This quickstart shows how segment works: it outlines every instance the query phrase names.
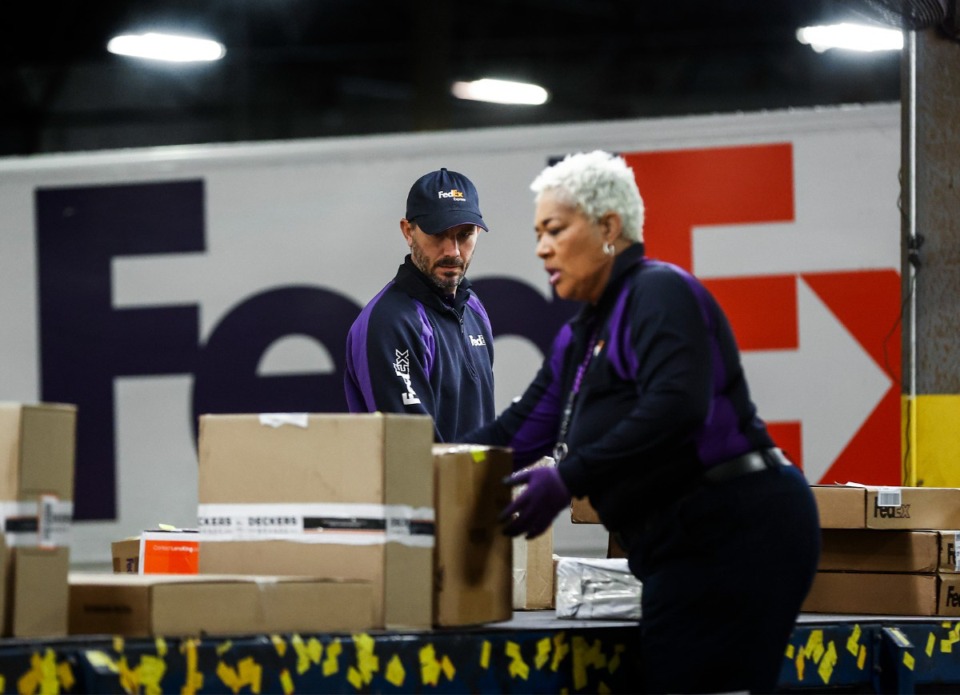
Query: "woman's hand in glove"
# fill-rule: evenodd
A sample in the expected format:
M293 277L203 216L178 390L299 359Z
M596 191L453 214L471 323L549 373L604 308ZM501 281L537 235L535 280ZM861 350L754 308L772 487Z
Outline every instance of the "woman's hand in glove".
M535 538L547 530L561 510L570 505L572 497L555 466L525 468L504 479L505 483L511 486L524 485L528 486L504 509L499 520L507 522L504 533L512 537L524 535L529 539Z

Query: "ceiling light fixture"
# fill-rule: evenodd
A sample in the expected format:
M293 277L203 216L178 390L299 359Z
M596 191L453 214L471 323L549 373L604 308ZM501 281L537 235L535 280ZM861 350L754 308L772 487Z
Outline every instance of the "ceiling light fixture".
M137 35L119 35L108 41L107 50L115 54L148 59L173 62L198 62L219 60L224 56L226 51L223 45L213 40L177 35L150 32Z
M846 23L841 24L805 27L797 30L796 37L799 42L809 45L819 53L834 48L865 52L901 50L903 46L903 33L897 29Z
M504 104L533 105L542 105L549 99L549 92L538 85L497 79L485 78L469 82L455 82L451 90L454 96L461 99L481 101Z

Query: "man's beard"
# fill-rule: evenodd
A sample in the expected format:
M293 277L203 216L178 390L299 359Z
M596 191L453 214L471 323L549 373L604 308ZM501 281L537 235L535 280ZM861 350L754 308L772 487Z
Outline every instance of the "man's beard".
M434 285L447 294L455 294L456 290L464 277L468 266L460 257L442 257L432 268L430 261L423 253L418 244L414 243L411 248L411 256L414 264ZM444 268L457 268L461 270L459 274L452 276L437 275L435 271Z

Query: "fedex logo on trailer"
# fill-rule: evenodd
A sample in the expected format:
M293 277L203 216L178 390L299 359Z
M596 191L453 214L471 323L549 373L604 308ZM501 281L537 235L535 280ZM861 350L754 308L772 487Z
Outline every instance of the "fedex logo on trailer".
M624 155L635 173L647 207L645 237L649 254L697 273L725 309L740 346L753 397L776 442L803 468L810 482L856 481L899 485L900 420L899 383L901 346L898 313L900 298L900 274L891 269L834 271L824 264L839 230L819 227L838 224L827 219L812 230L796 211L793 150L790 143ZM776 265L803 269L799 272L775 272Z
M185 375L192 386L186 426L193 433L199 414L223 412L338 412L346 409L342 388L346 332L362 306L341 287L296 283L274 285L241 298L212 317L212 326L202 339L200 302L114 305L115 262L122 258L208 254L206 181L202 177L172 181L38 189L35 194L41 398L79 405L75 517L79 519L116 519L117 422L115 387L121 378ZM646 241L651 255L687 268L702 278L724 306L739 340L755 401L778 443L803 467L810 481L854 480L877 484L899 484L899 334L896 323L900 284L894 269L839 269L823 264L830 246L816 242L824 236L797 206L791 143L702 149L627 153L647 205ZM518 335L544 353L559 327L577 307L545 296L523 277L474 278L474 285L488 309L496 338ZM327 352L333 369L325 373L261 374L257 365L273 345L294 334L313 341Z

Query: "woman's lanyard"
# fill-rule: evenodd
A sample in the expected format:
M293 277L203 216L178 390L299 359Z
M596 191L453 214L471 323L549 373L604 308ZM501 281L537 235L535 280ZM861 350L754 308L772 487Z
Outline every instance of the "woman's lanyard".
M575 401L581 387L582 382L588 367L593 357L601 352L603 345L603 341L597 341L599 327L593 334L588 344L585 357L579 366L575 375L574 381L566 402L558 432L557 443L554 448L553 456L557 464L568 455L568 446L565 441L573 412Z

